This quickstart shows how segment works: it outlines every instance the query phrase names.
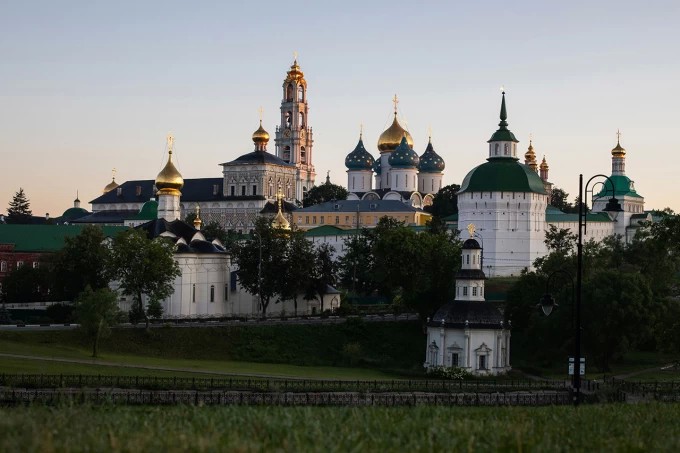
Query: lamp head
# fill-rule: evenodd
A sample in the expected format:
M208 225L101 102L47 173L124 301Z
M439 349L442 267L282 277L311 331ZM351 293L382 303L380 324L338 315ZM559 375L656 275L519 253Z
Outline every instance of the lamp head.
M558 305L555 301L551 294L547 293L540 299L538 306L543 312L545 316L549 316L552 312L552 311L558 307Z
M612 218L615 222L618 216L623 210L616 197L612 197L608 202L603 211L611 215Z

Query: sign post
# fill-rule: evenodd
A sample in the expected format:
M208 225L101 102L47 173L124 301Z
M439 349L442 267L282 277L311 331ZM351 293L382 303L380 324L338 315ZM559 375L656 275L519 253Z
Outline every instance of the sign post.
M569 357L568 373L570 377L574 375L574 357ZM581 376L585 376L585 358L581 357L580 360L579 375Z

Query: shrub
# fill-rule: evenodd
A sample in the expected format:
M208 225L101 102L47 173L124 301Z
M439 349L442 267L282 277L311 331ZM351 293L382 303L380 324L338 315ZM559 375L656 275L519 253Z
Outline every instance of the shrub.
M432 377L437 378L448 380L463 380L472 377L472 374L468 371L462 368L456 367L449 367L440 366L436 367L433 367L428 370L428 375Z

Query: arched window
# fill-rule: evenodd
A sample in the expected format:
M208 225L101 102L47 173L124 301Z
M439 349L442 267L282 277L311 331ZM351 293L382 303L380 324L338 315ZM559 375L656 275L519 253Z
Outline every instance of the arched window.
M287 162L290 162L290 146L284 146L283 156L283 160Z
M304 88L301 84L298 88L298 101L303 102L304 100Z
M292 118L292 114L289 110L285 115L285 119L286 127L290 127L291 126Z
M507 142L505 145L504 143L504 155L508 155L509 154L509 150Z
M216 286L212 285L210 287L210 302L214 302L215 298L215 287Z
M304 112L299 112L299 126L301 129L305 128Z
M495 144L495 155L498 155L499 149L499 144Z
M293 101L294 93L294 89L293 84L289 84L287 87L286 92L286 100L290 102Z
M7 263L4 261L3 260L0 264L0 272L7 272Z
M196 285L194 284L192 284L192 303L195 303L196 301Z
M302 163L306 163L306 151L304 146L303 145L300 149L301 161Z

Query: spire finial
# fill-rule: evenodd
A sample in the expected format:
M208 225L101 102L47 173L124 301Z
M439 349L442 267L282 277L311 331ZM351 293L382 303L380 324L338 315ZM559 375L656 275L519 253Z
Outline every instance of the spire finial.
M396 92L392 100L394 105L394 112L395 118L397 115L397 106L399 102L398 98Z
M174 142L174 138L172 134L170 133L168 133L167 138L167 145L169 154L171 155L173 151Z
M261 125L263 118L263 108L261 105L258 110L259 117L260 123Z
M501 124L498 125L500 126L507 126L506 119L507 121L507 115L505 99L505 90L503 86L501 87L502 97L502 102L500 114Z
M364 139L363 138L363 123L360 123L360 140Z
M330 170L328 170L327 173L326 180L326 184L331 184L330 177Z
M116 168L113 168L112 171L112 180L115 181L116 173L117 172Z
M197 203L195 207L195 217L193 223L194 227L197 231L201 229L202 221L200 218L200 207L198 203Z
M617 138L617 145L620 145L620 138L621 134L619 129L617 129L617 134L616 132Z
M432 133L432 128L431 126L432 125L428 126L428 133L429 143L431 143Z
M298 52L296 51L293 52L294 58L294 64L297 64Z

